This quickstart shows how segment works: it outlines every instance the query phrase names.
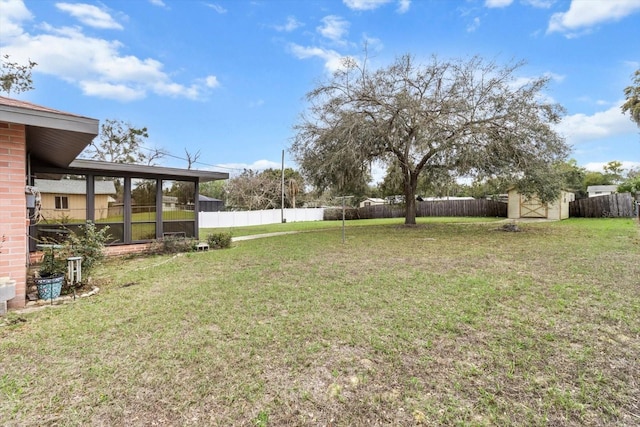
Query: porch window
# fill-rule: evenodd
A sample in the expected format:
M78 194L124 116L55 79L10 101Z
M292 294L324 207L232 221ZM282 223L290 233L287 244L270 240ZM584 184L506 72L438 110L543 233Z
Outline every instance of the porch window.
M55 209L58 210L67 210L69 209L69 205L68 196L55 196Z
M157 187L155 179L150 179L135 178L131 180L131 236L132 241L141 241L156 239L156 189Z
M187 237L195 237L195 183L190 181L170 180L162 180L162 220L163 234Z
M125 239L124 234L124 177L118 177L96 176L94 179L94 221L98 229L109 227L107 232L110 237L108 243L124 243Z

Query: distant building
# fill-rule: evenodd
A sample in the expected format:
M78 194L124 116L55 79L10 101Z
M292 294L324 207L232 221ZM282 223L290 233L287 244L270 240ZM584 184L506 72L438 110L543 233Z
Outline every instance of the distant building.
M516 188L511 188L508 192L508 219L533 218L549 219L558 220L569 218L569 203L575 200L574 193L562 191L556 200L548 203L543 203L535 196L528 197L518 192Z
M608 195L613 194L617 192L617 185L596 185L587 187L588 197L594 197Z
M361 208L362 207L380 205L382 205L386 203L385 199L379 198L368 198L359 203Z
M199 194L199 212L213 212L224 211L225 209L224 201L219 199L213 198Z

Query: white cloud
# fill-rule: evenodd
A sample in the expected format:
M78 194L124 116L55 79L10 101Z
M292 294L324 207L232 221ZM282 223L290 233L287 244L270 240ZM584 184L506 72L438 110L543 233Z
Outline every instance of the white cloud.
M500 8L509 6L513 1L514 0L485 0L485 7L492 8Z
M401 14L408 12L409 9L411 4L411 0L399 0L399 2L397 12Z
M563 82L566 77L565 75L561 75L556 73L549 72L545 72L543 76L547 77L556 82Z
M334 72L340 69L344 68L344 61L347 57L342 56L337 51L315 47L306 47L291 43L290 46L291 51L298 59L306 59L316 57L323 59L325 62L325 69L330 72Z
M214 75L198 79L189 85L174 82L167 72L163 70L164 65L158 60L151 58L139 58L135 56L121 54L124 45L116 40L108 40L85 35L80 28L62 27L54 27L45 23L39 24L39 34L24 33L22 22L32 17L29 11L20 7L21 2L1 0L0 7L8 6L9 13L0 15L7 25L2 25L1 47L4 54L9 54L13 60L23 63L30 59L38 63L35 72L52 75L80 88L86 95L119 100L125 102L144 98L149 92L163 96L182 97L196 100L219 84Z
M166 7L166 4L161 0L149 0L150 3L155 6L162 7Z
M93 27L103 29L116 29L121 30L124 28L117 22L105 11L95 6L81 3L57 3L56 6L59 10L66 12L77 19L84 24Z
M266 102L262 99L258 99L249 103L249 107L252 108L258 108L264 105L265 103Z
M210 3L205 3L205 5L220 14L225 14L227 11L228 10L218 4Z
M555 0L523 0L524 3L537 8L542 8L547 9L551 7L555 2Z
M610 162L590 162L582 166L589 171L598 172L604 172L604 167ZM634 169L640 168L640 162L636 161L620 161L623 170L628 171Z
M628 116L623 115L620 109L622 102L618 102L613 106L605 111L597 112L592 115L588 115L580 113L564 117L562 121L556 126L556 130L567 139L567 142L573 145L592 140L612 137L617 135L632 134L637 133L636 125L630 120Z
M342 38L348 33L349 23L341 17L333 15L323 17L322 20L323 26L317 27L317 31L324 37L338 43L343 43Z
M480 19L479 17L475 17L472 22L472 23L467 26L467 29L466 27L467 32L475 32L480 25Z
M0 0L0 9L3 13L0 13L0 40L4 40L19 36L23 33L22 26L22 22L31 20L33 16L24 4L22 0Z
M368 34L363 34L362 39L368 51L379 52L384 48L384 45L382 41L378 38L373 37L366 35Z
M210 88L216 88L220 86L220 82L218 80L216 76L212 75L205 77L205 85Z
M292 16L288 16L287 19L286 23L283 25L275 25L274 27L277 31L284 32L290 32L302 26L303 24L296 19L296 18Z
M343 0L343 3L349 8L355 10L373 10L392 1L393 0Z
M551 16L548 28L546 33L559 32L567 33L567 37L574 37L577 35L576 30L587 31L592 27L600 23L613 22L618 21L640 10L640 0L618 0L596 1L588 1L572 0L569 10L566 12L555 13Z
M349 8L353 10L363 11L370 10L374 10L384 5L392 2L394 0L343 0L343 3ZM411 4L411 0L398 0L398 5L397 12L401 14L406 13L409 9Z
M81 81L79 84L82 90L86 95L100 97L100 98L111 99L122 101L132 101L144 98L145 94L144 90L134 88L121 84L115 84L92 81Z

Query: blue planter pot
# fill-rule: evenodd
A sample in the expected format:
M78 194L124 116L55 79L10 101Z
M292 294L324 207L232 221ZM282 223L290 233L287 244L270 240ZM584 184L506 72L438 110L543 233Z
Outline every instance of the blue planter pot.
M59 275L51 277L43 278L35 278L34 281L37 287L38 291L38 295L40 299L48 300L58 298L60 294L64 280L65 279L64 275Z

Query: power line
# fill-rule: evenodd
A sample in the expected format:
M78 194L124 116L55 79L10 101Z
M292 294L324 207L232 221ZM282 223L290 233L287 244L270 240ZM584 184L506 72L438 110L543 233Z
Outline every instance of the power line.
M189 159L175 155L163 149L156 149L150 148L140 145L140 148L152 152L160 152L164 156L169 157L187 162ZM224 169L231 171L238 171L242 172L245 168L233 168L220 165L211 164L199 161L196 161L192 164L200 164L200 165Z

